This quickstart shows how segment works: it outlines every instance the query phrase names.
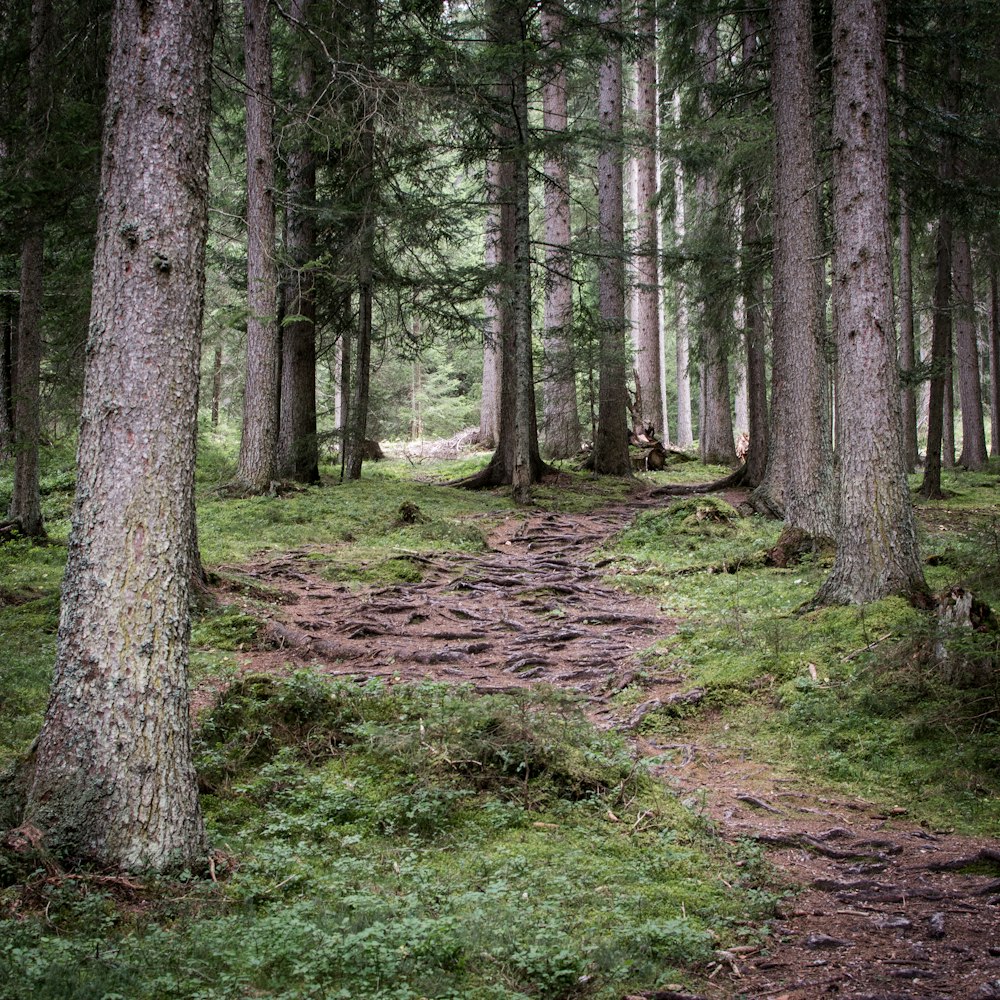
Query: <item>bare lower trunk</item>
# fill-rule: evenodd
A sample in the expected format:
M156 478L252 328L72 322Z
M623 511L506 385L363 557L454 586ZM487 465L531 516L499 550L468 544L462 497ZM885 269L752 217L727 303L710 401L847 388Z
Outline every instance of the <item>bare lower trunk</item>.
M277 275L275 259L274 166L271 40L268 0L244 0L244 29L247 87L245 96L247 159L247 281L248 285L247 362L241 443L235 485L241 490L252 493L266 492L276 473L278 423L279 335L277 320Z
M16 315L11 295L3 294L3 314L0 326L0 462L8 461L13 453L13 411L12 404L13 342L16 335Z
M676 309L676 355L677 377L677 445L682 448L689 448L693 443L691 386L689 369L690 365L689 328L686 290L682 280L679 276L675 279ZM685 184L683 164L678 159L674 173L674 186L676 207L674 221L675 239L678 244L683 244L686 234ZM673 113L675 126L680 120L680 92L675 90L673 98Z
M942 213L936 236L936 255L931 352L931 376L928 393L927 446L924 475L921 490L922 495L929 498L941 498L942 447L944 427L945 383L945 357L950 344L952 228L950 217Z
M899 364L903 377L901 404L904 461L908 471L913 471L919 460L917 432L916 389L910 377L915 363L912 270L912 231L909 207L909 194L904 184L899 191L899 307L900 323L899 346ZM899 30L900 40L898 47L897 79L899 91L906 94L906 55L902 39L902 26ZM908 133L904 116L900 130L900 142L904 149L908 141Z
M956 356L958 366L962 429L962 449L958 463L969 470L982 470L989 464L986 448L976 322L972 259L967 235L963 232L956 234L953 259L955 298L954 321Z
M599 230L598 287L600 330L600 373L598 426L594 449L594 469L598 474L631 475L627 430L625 283L622 152L622 71L620 42L616 36L621 30L621 7L619 2L602 8L599 15L600 24L610 31L605 37L606 55L600 66L598 85L598 117L604 141L598 153L598 196Z
M35 752L25 823L42 830L46 845L63 858L87 860L109 869L159 869L199 867L206 849L191 753L187 676L190 582L193 552L194 468L201 312L203 306L212 7L164 0L151 7L136 0L119 0L113 18L97 248L78 457L78 473L52 693Z
M863 604L895 593L911 597L926 595L901 447L900 397L895 337L889 229L888 116L886 84L885 9L877 0L835 0L833 34L834 126L834 199L835 261L834 290L838 357L837 402L840 412L838 446L841 474L837 552L834 565L817 598L822 602Z
M730 392L728 351L723 331L727 306L714 295L711 300L705 299L700 303L701 353L703 392L703 419L699 428L702 461L706 463L730 464L736 461ZM699 26L696 44L696 52L701 71L702 83L700 106L703 118L708 121L712 112L709 90L716 84L718 69L718 34L715 22L706 21ZM696 198L700 229L707 229L715 224L714 216L718 209L718 183L712 167L706 165L696 179ZM702 269L711 268L711 263L702 262ZM711 281L707 280L703 284L710 287Z
M989 337L990 391L991 434L990 455L1000 455L1000 294L998 294L998 282L997 265L995 259L991 261L990 276L990 314Z
M21 248L20 305L19 311L15 377L13 381L15 466L13 488L9 512L10 519L17 522L21 533L29 537L42 537L45 533L41 511L39 482L40 396L39 392L42 348L41 334L44 240L40 225L23 240Z
M211 406L211 426L217 429L219 422L222 383L223 349L221 344L217 344L214 349Z
M284 313L286 318L281 334L282 360L277 464L279 475L304 483L316 483L319 479L316 416L316 375L315 282L311 265L316 255L315 220L316 198L316 162L307 138L288 154L287 172L288 176L286 217L287 230L286 249L289 258L290 276L284 287ZM301 52L293 89L303 113L308 113L315 85L315 69L305 39L300 39ZM292 5L292 18L297 25L304 26L308 15L309 0L296 0Z
M942 443L942 466L950 469L955 467L956 461L954 378L954 324L953 319L950 325L944 359L944 391L943 414Z
M643 427L652 426L663 435L661 424L660 384L662 359L660 349L659 324L660 299L657 190L657 119L656 22L653 9L647 0L638 0L638 30L642 50L635 64L634 113L641 144L635 155L635 203L637 244L635 262L635 320L634 339L636 350L637 389L641 403L640 422Z
M771 425L766 472L750 503L770 511L783 513L786 529L799 529L815 537L834 538L836 529L828 371L824 348L823 272L813 116L813 58L810 10L807 0L777 0L772 7L774 63L771 83L776 125L774 213L773 346Z
M545 159L545 250L546 270L543 343L544 349L543 437L547 454L554 458L569 458L580 451L580 426L577 401L573 330L571 231L569 172L564 147L551 145ZM567 78L564 64L557 60L545 81L543 88L543 124L548 141L552 143L564 136L567 125ZM544 7L541 17L543 43L553 52L560 53L563 22L561 13L550 7Z
M500 398L502 358L503 324L507 319L503 313L510 307L502 298L503 285L495 280L484 297L484 312L485 316L482 390L479 443L485 448L495 448L499 439L501 403ZM487 164L487 198L489 203L485 226L485 265L488 272L496 271L500 255L501 223L498 195L501 182L501 167L499 161L493 160Z

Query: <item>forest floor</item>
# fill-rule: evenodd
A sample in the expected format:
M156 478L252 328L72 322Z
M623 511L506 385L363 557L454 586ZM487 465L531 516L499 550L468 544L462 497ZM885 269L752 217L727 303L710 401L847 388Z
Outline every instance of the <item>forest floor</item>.
M738 746L712 707L689 714L667 738L644 730L643 718L667 706L696 705L705 694L679 671L645 655L653 644L676 631L683 621L663 613L656 600L615 587L600 549L646 509L665 505L641 493L586 513L510 513L489 532L486 551L398 555L415 566L414 581L359 588L327 579L328 553L323 545L305 546L244 564L219 567L230 601L241 594L268 600L265 648L241 654L240 672L286 675L298 665L319 665L324 674L397 683L431 680L470 685L482 693L497 693L540 684L564 689L580 700L596 726L626 732L639 755L658 758L651 771L680 795L697 798L723 838L758 842L790 893L779 906L768 947L747 946L716 954L696 990L701 997L801 1000L828 995L879 1000L1000 997L1000 843L914 823L904 808L845 795L756 758L752 748ZM205 707L222 682L205 680L195 700ZM659 990L642 995L666 999L694 994ZM641 690L641 700L620 698L624 689Z

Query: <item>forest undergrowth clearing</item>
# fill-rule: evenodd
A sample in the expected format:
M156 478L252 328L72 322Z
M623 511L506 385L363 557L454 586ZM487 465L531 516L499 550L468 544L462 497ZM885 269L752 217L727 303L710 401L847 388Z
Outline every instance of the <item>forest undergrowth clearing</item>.
M238 559L219 566L221 604L195 624L193 662L202 730L199 764L222 882L131 911L110 893L37 883L49 924L20 921L3 964L32 974L12 996L195 996L243 996L616 997L639 990L713 997L815 996L825 989L855 997L970 996L999 976L995 858L997 743L987 691L948 687L922 658L927 623L900 602L799 613L826 570L821 560L778 571L762 558L778 526L736 514L737 494L666 505L570 479L541 491L545 507L521 516L501 494L471 496L405 479L388 469L350 489L315 490L253 502L210 500L203 510L202 543ZM954 495L966 535L952 533L947 505L922 505L933 586L991 578L991 492L956 476ZM0 624L17 644L24 685L5 706L44 707L44 682L28 688L54 639L58 550L38 550L18 571L16 593L35 599L0 608ZM145 956L153 946L166 956L164 977L150 977ZM931 868L966 859L973 874ZM348 708L326 714L330 689ZM30 739L31 717L13 727Z
M919 617L901 602L886 602L863 613L839 608L797 615L806 588L819 586L822 564L766 571L769 581L739 580L746 568L761 570L776 526L737 517L735 492L724 502L702 497L664 509L641 498L583 514L539 513L506 517L488 538L488 552L415 558L420 581L398 582L360 595L341 585L335 596L307 574L291 585L295 598L263 632L264 643L281 647L253 654L249 669L266 673L309 662L334 675L381 679L389 685L433 681L470 684L481 693L511 693L540 683L571 692L597 726L627 731L659 777L728 839L760 842L794 885L808 890L781 918L782 949L739 950L715 965L700 989L711 996L762 995L814 996L818 987L834 987L844 996L906 995L907 983L938 984L942 996L971 994L1000 973L987 942L1000 939L1000 884L987 873L977 880L935 867L993 855L995 841L958 836L926 819L922 827L907 826L905 807L884 804L920 793L934 769L918 761L909 773L898 765L919 742L888 731L858 734L859 718L832 727L837 709L817 710L827 693L846 688L886 650L903 646ZM960 776L953 756L931 801L916 806L917 817L949 812ZM988 829L996 792L978 785L967 801L963 825ZM810 730L782 763L772 749L790 736L788 720L775 721L775 707L789 710L793 727ZM269 586L287 567L282 562L253 570ZM884 774L871 766L875 753L886 757ZM860 787L875 793L876 802L849 793ZM686 584L665 593L665 579ZM724 622L705 622L714 609ZM810 776L809 753L819 758ZM896 678L900 688L915 678Z

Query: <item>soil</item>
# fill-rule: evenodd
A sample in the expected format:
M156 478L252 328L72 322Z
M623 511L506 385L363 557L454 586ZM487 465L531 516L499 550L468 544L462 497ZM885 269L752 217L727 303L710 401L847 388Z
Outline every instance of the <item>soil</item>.
M872 1000L1000 997L1000 843L926 828L908 820L904 809L829 794L752 759L749 751L726 743L724 729L693 721L682 741L664 745L634 733L643 715L673 701L699 701L702 692L642 653L677 626L654 602L612 588L592 553L644 508L664 503L642 496L586 514L531 513L509 517L492 531L484 554L406 555L422 572L421 582L357 589L323 579L326 552L320 547L298 550L251 566L229 567L249 582L250 593L280 593L265 630L268 647L245 655L244 671L283 673L308 662L331 674L398 683L427 679L472 685L485 694L544 683L566 689L580 697L597 726L628 729L641 753L676 759L653 770L685 797L693 796L726 838L750 838L761 844L789 892L770 928L769 947L718 952L696 992L700 997L793 1000L832 996ZM663 1000L696 996L668 990L640 995ZM614 697L627 687L642 689L642 702ZM729 490L724 499L738 506L746 494Z

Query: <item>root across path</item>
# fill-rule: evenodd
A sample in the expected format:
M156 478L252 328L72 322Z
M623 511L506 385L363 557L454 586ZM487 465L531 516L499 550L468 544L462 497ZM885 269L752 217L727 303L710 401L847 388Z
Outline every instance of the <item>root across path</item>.
M505 692L541 683L564 689L581 699L596 725L629 730L639 752L659 758L652 771L704 811L724 837L758 842L789 887L765 946L717 952L697 995L710 999L801 1000L830 996L872 1000L1000 998L1000 843L926 828L908 821L905 810L827 794L754 760L748 749L725 743L698 721L682 739L665 746L637 734L643 716L677 700L698 701L703 693L678 674L647 668L642 654L678 625L654 601L613 588L593 551L628 525L640 510L665 502L649 495L584 514L538 512L510 517L493 530L483 553L393 553L420 569L420 581L353 589L323 578L328 555L320 548L303 549L235 569L252 592L280 594L265 629L268 647L246 655L244 670L287 674L290 664L318 664L328 675L402 682L430 680L472 685L483 693ZM620 709L613 696L629 685L644 686L644 701L636 708ZM651 991L644 996L694 996Z

